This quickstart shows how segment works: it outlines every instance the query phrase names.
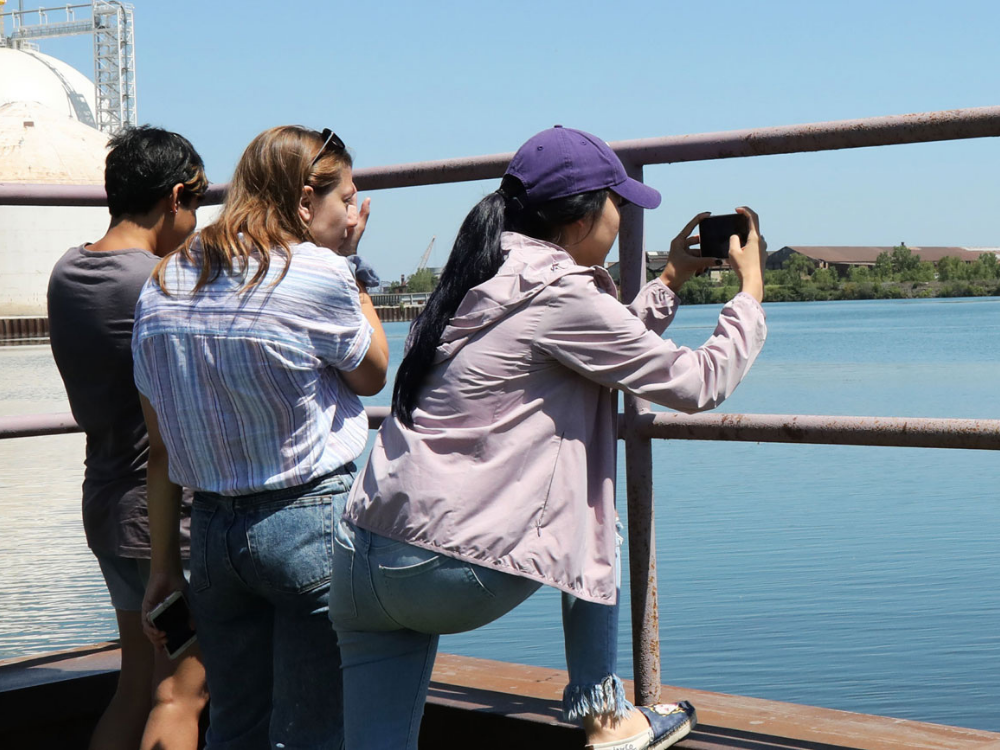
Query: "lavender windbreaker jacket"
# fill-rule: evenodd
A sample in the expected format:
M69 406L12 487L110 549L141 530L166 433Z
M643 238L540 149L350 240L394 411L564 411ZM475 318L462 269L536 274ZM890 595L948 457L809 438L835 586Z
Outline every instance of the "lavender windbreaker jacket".
M740 293L723 308L715 334L699 349L680 347L660 337L676 312L678 297L657 279L645 286L627 309L618 301L614 283L603 268L580 266L559 246L506 232L501 240L508 257L496 276L469 291L444 332L409 429L390 416L379 430L368 462L355 484L344 517L362 528L450 556L539 581L589 601L608 604L616 602L615 562L616 388L679 411L694 412L715 407L733 392L763 346L767 332L763 309L752 296Z

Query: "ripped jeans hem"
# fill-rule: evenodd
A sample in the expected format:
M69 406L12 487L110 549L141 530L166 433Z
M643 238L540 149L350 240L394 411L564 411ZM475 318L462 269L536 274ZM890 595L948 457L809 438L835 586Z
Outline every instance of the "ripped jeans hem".
M617 719L623 718L635 709L633 704L627 699L623 683L617 675L613 674L605 678L600 683L589 685L568 685L563 692L563 710L566 721L575 721L587 716L612 715Z

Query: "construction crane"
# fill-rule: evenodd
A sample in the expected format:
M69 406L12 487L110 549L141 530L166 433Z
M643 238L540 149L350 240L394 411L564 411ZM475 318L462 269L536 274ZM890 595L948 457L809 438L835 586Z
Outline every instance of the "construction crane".
M17 9L0 14L0 46L28 51L37 50L34 40L92 33L94 42L94 75L96 108L94 125L103 132L114 134L128 126L137 124L133 5L115 0L93 0L89 3L25 10L20 0ZM49 20L49 13L65 13L65 21ZM11 32L3 31L5 18L11 21ZM36 16L38 23L25 23ZM0 12L6 1L0 3ZM86 17L77 18L77 12Z
M436 239L436 235L431 237L432 238L429 244L423 254L416 270L418 272L424 269L426 266Z

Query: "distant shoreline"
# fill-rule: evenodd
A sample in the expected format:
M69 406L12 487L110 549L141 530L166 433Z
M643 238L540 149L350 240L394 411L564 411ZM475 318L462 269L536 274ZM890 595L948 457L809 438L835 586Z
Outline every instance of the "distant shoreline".
M798 302L854 300L955 298L1000 296L1000 282L993 280L977 281L956 281L904 282L886 281L856 282L844 281L831 286L820 287L807 281L799 285L765 284L765 302ZM739 291L738 285L719 283L697 284L689 281L680 292L680 300L686 304L724 304Z
M892 250L880 253L872 266L856 265L843 269L818 261L795 251L784 260L780 268L769 268L764 272L765 301L816 301L985 297L1000 295L1000 261L994 253L982 253L972 263L947 255L934 263L923 261L903 244ZM704 277L695 277L685 284L679 295L682 301L690 304L727 302L739 289L739 281L734 271L727 271L714 280Z

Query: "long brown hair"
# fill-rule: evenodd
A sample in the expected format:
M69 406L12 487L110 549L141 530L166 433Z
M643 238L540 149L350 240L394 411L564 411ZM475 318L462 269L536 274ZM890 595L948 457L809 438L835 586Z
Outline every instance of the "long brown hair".
M315 240L298 210L303 188L308 185L321 195L338 186L345 169L352 166L351 156L344 149L331 149L320 155L324 143L320 133L300 126L281 126L266 130L253 139L244 152L236 168L222 211L216 221L200 231L201 257L192 251L193 237L176 251L188 262L202 268L192 294L224 273L246 273L252 256L258 261L257 271L244 284L241 291L253 288L267 275L274 252L285 257L285 266L278 280L284 277L291 260L290 244ZM153 275L162 290L168 293L163 280L169 254L154 269Z

